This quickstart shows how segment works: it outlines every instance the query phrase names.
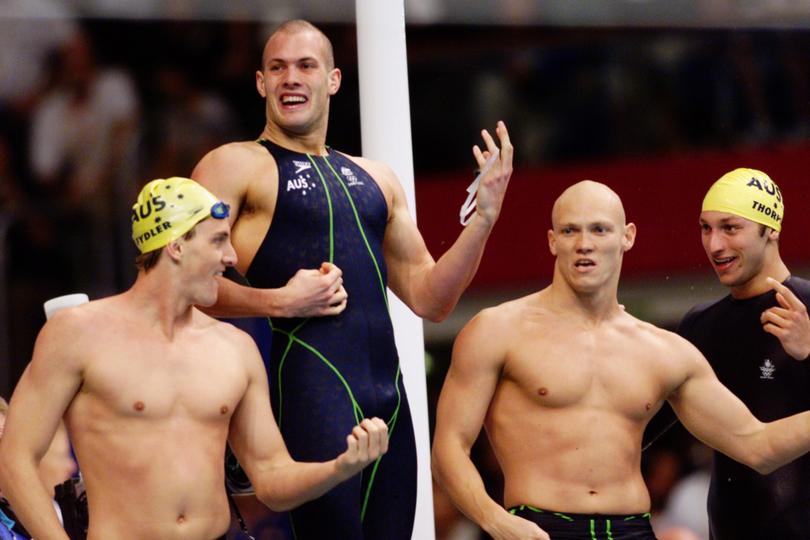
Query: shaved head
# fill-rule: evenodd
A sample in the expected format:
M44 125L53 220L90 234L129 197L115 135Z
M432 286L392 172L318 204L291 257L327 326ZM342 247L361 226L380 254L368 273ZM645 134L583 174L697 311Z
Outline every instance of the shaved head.
M554 204L551 217L552 221L552 226L555 230L562 221L567 221L571 216L586 215L594 216L598 214L609 217L616 223L622 226L626 224L625 212L620 198L614 191L604 184L588 180L584 180L569 187L558 197Z
M268 60L268 53L272 40L281 38L285 34L294 34L298 33L311 32L319 36L322 43L322 48L323 60L328 70L334 69L334 56L332 44L328 37L316 26L305 20L298 19L285 22L278 27L269 37L265 45L262 58L262 67L265 66Z

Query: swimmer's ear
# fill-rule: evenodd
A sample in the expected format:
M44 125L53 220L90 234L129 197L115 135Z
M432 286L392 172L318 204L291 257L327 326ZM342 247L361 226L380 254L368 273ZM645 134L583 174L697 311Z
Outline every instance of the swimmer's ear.
M262 98L266 98L266 94L264 86L264 76L262 72L257 70L255 74L256 82L256 87L258 92Z
M780 231L771 228L767 228L768 232L767 236L770 241L773 241L778 243L780 235Z
M623 236L622 242L623 252L629 251L633 247L635 240L637 230L634 223L628 223L625 227L625 232Z
M182 244L176 240L175 240L168 243L164 248L164 250L173 262L179 263L182 257Z
M341 84L342 78L342 74L340 68L334 68L329 72L328 77L328 91L330 96L335 95L339 89Z
M554 231L550 229L547 233L548 237L549 249L551 253L553 256L557 256L556 247L556 242L554 234Z

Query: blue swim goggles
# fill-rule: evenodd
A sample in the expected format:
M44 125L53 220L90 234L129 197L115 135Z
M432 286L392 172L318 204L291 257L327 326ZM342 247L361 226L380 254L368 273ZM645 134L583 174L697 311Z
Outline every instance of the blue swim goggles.
M230 206L222 201L219 201L212 206L210 213L211 217L218 219L224 219L230 216Z

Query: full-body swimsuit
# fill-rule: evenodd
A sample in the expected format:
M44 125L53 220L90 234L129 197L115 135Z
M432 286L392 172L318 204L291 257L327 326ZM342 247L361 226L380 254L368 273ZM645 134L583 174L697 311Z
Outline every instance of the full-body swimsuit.
M341 268L349 303L339 316L306 318L272 318L271 359L268 368L274 413L292 458L302 461L325 461L346 450L346 437L362 418L378 416L389 424L389 452L354 478L291 513L297 540L329 538L359 540L366 539L409 540L412 532L416 494L416 456L414 436L388 308L386 285L387 273L382 248L388 217L388 205L376 181L348 157L331 149L322 157L287 150L263 139L259 142L274 156L278 166L278 195L271 226L245 275L252 287L281 288L300 268L317 268L326 260Z

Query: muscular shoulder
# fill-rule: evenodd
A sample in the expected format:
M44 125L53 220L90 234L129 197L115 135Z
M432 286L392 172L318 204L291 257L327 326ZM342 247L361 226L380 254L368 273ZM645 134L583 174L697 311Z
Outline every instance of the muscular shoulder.
M358 156L352 156L344 154L349 159L354 162L366 171L377 183L380 187L390 207L393 200L397 197L404 196L404 192L398 179L393 169L385 163Z
M651 361L658 362L681 373L686 374L701 366L705 361L699 351L686 339L674 332L660 328L647 322L639 320L628 314L627 319L628 331L637 344L637 349L646 351Z
M99 339L99 331L106 334L109 327L109 302L105 299L59 310L45 324L37 337L33 358L37 363L46 362L69 363L73 367L79 367L88 357Z
M255 141L242 141L225 144L211 151L202 158L192 173L192 178L204 185L217 195L226 198L232 197L234 193L243 195L254 180L261 179L268 176L277 177L274 158L265 148Z
M205 155L195 169L195 173L201 167L208 167L212 168L223 167L249 167L256 161L262 161L267 159L272 160L272 155L265 148L255 141L239 141L225 144L212 150Z
M484 309L469 321L458 335L454 349L467 351L468 355L488 361L500 363L505 361L511 345L519 341L520 334L526 331L527 319L543 317L530 302L531 296L506 302L499 305ZM536 320L528 323L532 327Z

